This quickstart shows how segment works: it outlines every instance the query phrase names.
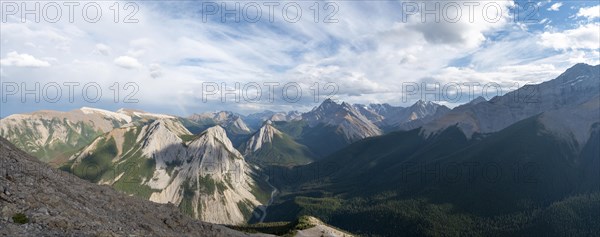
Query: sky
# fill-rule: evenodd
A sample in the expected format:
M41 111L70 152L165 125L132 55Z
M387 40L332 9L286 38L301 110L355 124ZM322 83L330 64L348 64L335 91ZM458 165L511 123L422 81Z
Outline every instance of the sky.
M67 111L85 106L114 110L124 107L183 116L201 112L228 110L246 114L265 110L282 111L308 111L327 98L359 104L380 103L407 106L420 99L432 101L452 107L480 96L490 99L527 84L551 80L576 63L600 64L600 6L598 1L487 1L292 1L281 2L257 1L148 1L144 2L90 1L72 5L66 2L2 1L0 36L0 75L2 94L0 117L46 109Z

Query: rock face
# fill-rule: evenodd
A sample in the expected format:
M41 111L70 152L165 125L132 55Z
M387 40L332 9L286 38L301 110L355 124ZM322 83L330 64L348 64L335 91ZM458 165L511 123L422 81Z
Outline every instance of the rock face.
M332 99L327 99L318 107L309 112L303 114L302 119L308 123L312 127L319 125L324 125L330 127L334 127L341 137L342 136L347 142L352 142L369 137L380 135L383 134L381 130L358 111L348 103L337 104Z
M204 223L193 219L183 214L174 206L154 203L135 197L126 196L106 186L102 186L87 182L65 172L50 167L15 147L2 137L0 140L0 232L8 236L122 236L130 235L145 236L246 236L248 235L217 225ZM13 217L22 214L27 217L29 223L23 224L14 223Z
M582 104L595 97L600 89L600 65L592 66L584 64L577 64L566 71L554 80L535 85L525 86L502 96L495 97L488 101L478 101L478 103L469 103L455 108L443 116L425 125L423 133L427 136L440 131L450 126L457 125L469 137L476 133L489 133L499 131L521 120L544 112Z
M192 216L208 222L226 224L240 224L246 221L254 209L261 204L252 193L257 191L253 172L241 155L233 146L222 127L218 126L211 127L195 137L177 119L160 119L142 126L133 126L116 129L96 139L93 143L71 158L67 168L80 177L102 184L112 185L115 189L160 203L173 203Z

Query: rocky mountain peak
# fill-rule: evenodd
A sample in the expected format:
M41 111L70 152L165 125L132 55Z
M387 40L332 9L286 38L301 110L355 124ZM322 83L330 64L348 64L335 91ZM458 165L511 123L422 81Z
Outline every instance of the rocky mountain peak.
M332 99L326 99L320 106L302 115L302 119L307 121L310 126L316 126L320 124L337 127L337 130L343 135L345 140L350 141L354 141L373 136L379 135L382 133L380 129L351 105L344 102L340 104L335 103Z
M413 104L413 106L419 106L421 107L426 105L427 103L428 102L421 99L418 100L418 101Z
M227 136L226 130L222 127L218 125L217 125L207 129L203 134L205 136L216 139L224 144L227 149L233 151L235 150L230 139Z
M483 102L487 102L487 101L483 96L479 96L469 102L468 104L477 104Z
M408 108L436 108L440 106L440 105L431 101L418 100L417 102L416 102Z
M258 150L265 144L272 143L273 139L275 135L280 135L282 134L279 130L272 126L272 121L268 120L263 123L263 126L255 133L252 136L246 143L246 148L245 146L244 154L249 154Z
M158 166L162 167L166 167L168 163L182 159L179 155L183 152L184 148L180 146L183 142L180 136L187 135L191 135L191 133L178 121L167 119L160 119L142 127L141 131L136 140L137 142L141 143L142 154L147 157L153 158Z
M340 107L339 106L339 104L338 104L334 101L332 99L328 98L329 99L324 100L318 107L313 110L316 111L327 111L332 109Z

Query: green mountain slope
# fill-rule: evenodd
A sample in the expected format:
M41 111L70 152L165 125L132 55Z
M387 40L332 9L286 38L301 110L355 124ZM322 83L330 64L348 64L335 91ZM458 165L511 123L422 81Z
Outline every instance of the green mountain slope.
M272 126L270 122L264 124L257 132L252 135L248 141L239 148L240 151L244 152L245 159L249 162L265 166L268 165L291 166L307 164L315 160L315 155L305 146L296 142L292 137L284 133Z
M586 228L559 230L538 229L554 217L552 203L580 194L600 192L600 174L597 123L587 144L578 145L573 140L548 131L537 116L517 123L497 133L486 135L476 135L469 141L457 127L451 127L433 137L423 138L418 130L394 133L357 142L326 158L306 166L289 169L280 169L274 180L283 193L274 206L270 208L267 220L290 220L300 215L313 215L329 223L355 233L387 236L391 235L422 236L434 236L443 233L454 236L471 235L497 235L527 233L538 233L556 234L563 231L584 231L593 231L595 223L590 223L586 212L578 212L583 222L577 224ZM583 207L599 208L593 202L597 195L573 207L579 210ZM569 215L569 209L560 209L561 215Z

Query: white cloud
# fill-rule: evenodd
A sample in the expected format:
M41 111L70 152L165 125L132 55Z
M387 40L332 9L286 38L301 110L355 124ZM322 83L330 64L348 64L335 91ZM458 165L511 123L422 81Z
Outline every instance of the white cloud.
M555 3L550 6L547 10L550 11L559 11L560 8L563 4L560 2L556 3Z
M575 15L578 17L585 17L589 19L587 20L592 20L596 18L600 18L600 5L595 5L597 6L594 6L586 8L580 8L577 14Z
M590 23L585 25L580 25L578 28L566 30L561 32L544 32L541 36L541 44L545 46L560 50L569 49L587 49L598 50L600 39L600 23Z
M40 67L49 67L50 63L49 62L38 59L37 60L34 56L27 54L20 54L15 51L12 51L7 54L5 58L0 59L0 65L4 66L27 67L39 68Z
M96 51L101 54L106 56L110 54L111 48L108 46L104 44L103 44L99 43L101 44L96 44Z
M127 69L135 69L140 68L142 67L141 63L139 63L137 59L132 57L126 56L120 56L115 59L114 62L117 66Z
M432 4L439 4L440 7L439 14L440 21L436 23L434 15L422 15L424 12L408 17L408 28L413 29L422 34L425 40L433 44L445 44L470 48L477 47L481 43L486 40L485 34L504 28L511 21L510 17L511 9L515 4L511 1L502 1L498 2L482 1L475 1L471 2L479 5L473 6L472 11L478 14L469 15L465 9L459 13L463 15L455 15L460 17L457 21L451 20L454 16L450 10L444 11L446 5L457 4L457 3L445 1L423 1L421 8L431 8Z
M149 66L150 76L155 79L161 77L163 75L161 66L158 64L150 64Z
M401 104L401 82L418 82L424 78L444 82L450 78L461 82L478 80L504 82L529 79L548 80L555 73L577 62L597 62L598 54L585 49L594 49L593 25L569 31L549 31L545 33L530 32L524 23L511 21L511 1L498 1L503 12L498 22L492 22L495 7L490 7L486 21L482 14L483 6L491 2L482 0L474 10L474 21L470 23L466 7L462 7L462 18L458 23L422 21L420 15L410 15L407 22L402 22L401 1L379 1L375 3L355 1L338 1L337 23L314 23L312 15L304 14L298 23L286 23L281 17L281 8L276 9L275 22L269 23L265 13L259 23L222 23L220 19L203 22L196 13L200 5L187 2L178 2L178 6L167 5L159 1L146 2L135 17L141 20L136 24L115 24L109 16L92 25L80 20L74 23L22 23L18 20L1 25L2 47L31 54L52 64L51 68L39 70L21 70L3 66L2 76L9 75L13 78L31 78L42 77L54 80L91 81L110 86L116 81L132 81L140 84L140 91L137 97L154 112L165 112L159 108L177 108L172 113L180 113L239 108L248 112L265 109L293 108L309 108L315 105L309 92L305 90L307 101L290 105L279 99L274 103L233 105L197 103L202 82L210 81L228 84L271 81L286 82L295 81L308 88L315 82L335 82L339 85L338 99L359 103L382 102ZM311 6L314 2L299 2L304 10ZM556 68L547 74L549 67L539 67L539 65L552 65ZM169 80L151 80L168 76ZM47 57L55 57L58 61L49 61ZM26 46L24 42L29 42L37 47ZM103 3L106 9L110 7L110 2ZM438 1L443 7L448 1ZM523 71L529 67L534 71Z

